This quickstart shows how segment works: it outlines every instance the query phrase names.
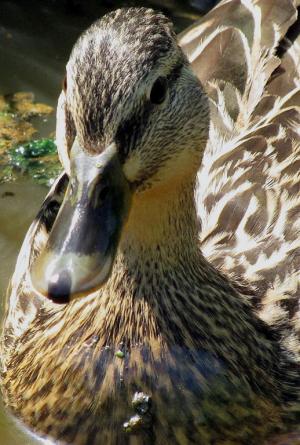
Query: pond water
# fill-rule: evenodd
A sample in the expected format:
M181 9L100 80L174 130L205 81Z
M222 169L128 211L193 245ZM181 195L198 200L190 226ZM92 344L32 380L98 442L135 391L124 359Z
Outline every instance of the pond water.
M34 93L37 100L55 107L64 74L64 68L69 52L77 37L92 21L114 7L126 4L121 1L61 1L31 1L23 2L2 0L0 4L0 95L20 91L29 91ZM46 187L35 184L27 178L20 176L16 183L0 184L0 295L2 295L1 316L4 310L4 297L8 282L13 270L17 254L25 234L38 209L47 191ZM159 6L174 19L177 31L182 30L200 16L201 11L213 4L214 0L194 0L183 2L173 0L163 1L151 1L129 2L133 4ZM33 437L12 419L5 411L0 401L0 445L32 445L46 442ZM55 130L55 118L53 114L44 122L40 132L40 137L47 137ZM299 443L295 441L287 439L286 443Z

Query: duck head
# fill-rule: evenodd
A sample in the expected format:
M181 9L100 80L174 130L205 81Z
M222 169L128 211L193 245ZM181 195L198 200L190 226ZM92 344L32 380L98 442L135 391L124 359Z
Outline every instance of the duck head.
M158 189L162 185L175 183L178 178L189 175L194 178L200 165L208 134L209 122L209 107L202 87L177 43L172 25L164 15L145 8L129 8L114 11L95 23L79 38L72 51L66 70L64 85L58 102L57 121L57 140L60 159L69 177L69 183L66 194L44 249L34 263L31 272L32 283L36 290L56 302L65 303L76 297L87 294L100 288L110 276L119 243L136 195Z

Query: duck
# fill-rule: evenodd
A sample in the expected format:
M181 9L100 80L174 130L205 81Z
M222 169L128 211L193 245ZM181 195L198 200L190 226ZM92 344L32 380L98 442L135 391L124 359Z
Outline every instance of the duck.
M25 237L9 287L1 340L1 389L8 411L35 434L61 445L159 445L262 444L278 433L297 429L299 417L300 369L300 290L300 239L299 48L296 1L290 0L225 0L177 37L172 24L163 14L144 7L117 9L97 21L80 36L71 53L57 108L57 146L63 171L53 185Z

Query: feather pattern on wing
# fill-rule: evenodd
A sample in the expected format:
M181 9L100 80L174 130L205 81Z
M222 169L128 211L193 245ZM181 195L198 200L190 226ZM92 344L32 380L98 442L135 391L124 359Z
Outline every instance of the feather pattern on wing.
M299 300L300 296L300 148L299 123L300 89L299 38L290 43L283 37L296 19L296 9L293 1L289 0L271 2L234 0L221 2L219 6L206 16L200 26L193 27L181 36L181 43L197 74L204 84L211 101L211 111L212 121L209 142L198 177L197 195L198 213L201 223L201 242L203 253L221 270L239 283L243 282L255 296L253 301L261 318L271 325L280 326L285 346L292 352L300 352L299 334L300 328Z

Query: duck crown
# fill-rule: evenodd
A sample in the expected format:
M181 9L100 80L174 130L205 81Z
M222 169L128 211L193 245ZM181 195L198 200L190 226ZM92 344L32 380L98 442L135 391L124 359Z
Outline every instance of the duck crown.
M68 77L68 101L78 132L82 134L85 145L89 145L93 152L101 139L105 138L104 144L109 143L108 139L112 138L118 123L117 115L122 113L124 118L124 103L130 99L131 104L126 105L127 110L133 105L133 95L144 82L146 96L148 83L152 84L156 77L156 73L160 70L167 75L175 65L182 65L184 57L177 44L172 23L162 14L146 8L127 8L117 10L108 14L93 24L78 40L74 47L67 67ZM108 124L113 124L109 130ZM94 139L87 143L94 135Z

